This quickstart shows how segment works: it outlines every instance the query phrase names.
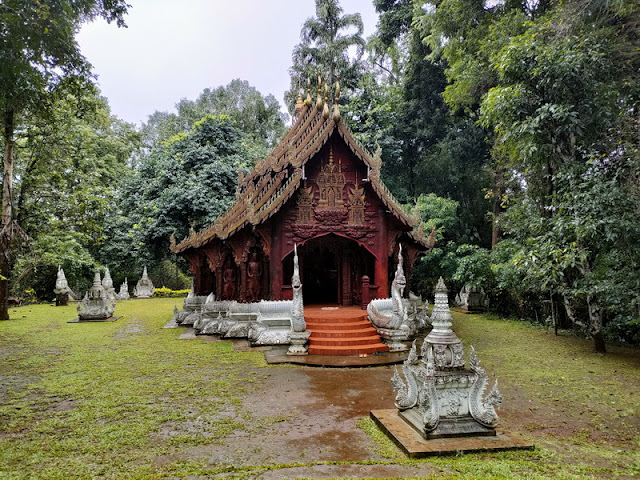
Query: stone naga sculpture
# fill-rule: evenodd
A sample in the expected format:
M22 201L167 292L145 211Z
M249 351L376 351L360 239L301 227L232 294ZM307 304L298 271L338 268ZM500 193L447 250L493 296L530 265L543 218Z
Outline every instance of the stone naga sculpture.
M406 279L403 269L403 265L402 246L400 245L398 257L398 264L392 284L391 289L391 312L388 311L388 301L384 300L372 300L367 307L367 311L370 319L375 327L392 330L397 330L402 328L408 330L408 315L402 297L406 284Z
M291 312L291 330L288 335L288 340L290 344L287 355L306 355L308 350L306 345L311 334L306 328L306 323L304 317L304 311L302 289L302 284L300 280L297 250L297 245L294 244L294 271L292 277L293 298Z
M306 329L306 323L304 319L304 313L302 289L302 284L300 279L298 258L296 245L294 245L294 256L293 260L294 264L294 269L292 278L293 300L291 315L291 327L293 332L304 332Z

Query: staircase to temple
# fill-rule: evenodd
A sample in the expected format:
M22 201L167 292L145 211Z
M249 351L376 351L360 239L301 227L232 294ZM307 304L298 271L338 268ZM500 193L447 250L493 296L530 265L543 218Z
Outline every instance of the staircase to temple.
M309 342L308 353L314 355L362 355L388 351L388 346L383 344L379 335L368 319L367 313L358 307L336 307L304 306L304 315L307 326L307 330L311 331Z

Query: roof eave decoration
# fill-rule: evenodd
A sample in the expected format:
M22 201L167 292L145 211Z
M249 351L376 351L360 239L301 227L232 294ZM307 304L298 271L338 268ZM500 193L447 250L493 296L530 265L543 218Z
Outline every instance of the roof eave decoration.
M302 167L319 152L336 130L354 154L369 167L370 184L385 206L400 222L413 229L412 238L423 246L428 246L421 229L412 228L419 224L400 205L380 179L381 160L380 149L373 155L356 139L347 125L342 122L338 105L340 94L339 85L336 85L335 99L331 115L328 109L328 89L324 88L325 98L323 103L322 94L323 90L321 80L318 86L318 101L313 104L308 83L307 95L292 126L279 143L263 161L259 161L254 168L246 177L239 175L239 183L236 202L209 227L197 233L193 232L179 244L171 243L170 250L174 253L179 253L191 248L198 248L216 238L224 240L248 225L256 226L266 221L277 212L284 203L290 199L302 182Z

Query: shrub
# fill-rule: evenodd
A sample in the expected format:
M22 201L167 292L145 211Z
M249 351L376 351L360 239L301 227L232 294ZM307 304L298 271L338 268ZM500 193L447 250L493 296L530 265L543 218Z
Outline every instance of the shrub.
M154 296L163 297L167 297L176 298L183 297L187 296L191 289L172 290L164 286L160 288L155 288L154 292Z

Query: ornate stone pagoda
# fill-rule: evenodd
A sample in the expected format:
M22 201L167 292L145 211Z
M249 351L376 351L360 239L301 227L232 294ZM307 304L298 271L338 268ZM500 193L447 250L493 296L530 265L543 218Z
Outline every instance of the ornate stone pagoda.
M68 304L69 296L72 292L68 285L67 279L61 266L59 266L55 285L54 292L56 296L56 306L64 306Z
M129 291L128 282L127 278L125 278L124 282L121 284L119 292L115 295L118 300L128 300L130 297Z
M112 317L115 309L115 300L110 298L102 285L99 271L96 271L92 285L82 300L77 307L78 314L81 321L104 320Z
M417 353L415 341L407 359L402 366L405 381L396 370L392 378L392 385L396 394L396 406L400 411L399 416L410 425L426 439L447 437L496 435L497 415L494 408L501 406L502 398L498 390L496 381L489 393L484 393L488 383L488 375L479 363L473 347L469 360L468 368L465 368L463 345L451 328L451 316L448 304L447 289L441 277L436 288L434 307L431 316L433 329L425 339L420 354Z
M115 289L113 285L113 281L110 274L109 268L105 266L105 272L104 276L102 280L102 285L109 299L115 302L117 300L116 295Z
M251 302L292 300L295 287L289 282L293 277L295 244L299 257L299 280L305 287L305 302L312 304L367 305L371 299L389 297L391 279L397 266L395 259L402 241L405 258L403 273L409 279L415 258L429 248L429 240L422 235L417 219L407 215L380 179L381 160L379 151L372 155L356 141L348 127L341 120L338 106L340 88L336 88L334 105L330 109L327 86L318 85L317 102L312 102L310 90L304 103L299 96L295 123L273 151L246 176L240 172L235 204L212 225L199 232L193 232L177 245L172 239L171 251L185 258L194 277L194 296L206 298L210 293L219 301Z
M134 296L138 298L152 298L154 291L154 286L151 280L149 279L147 271L147 267L145 265L142 276L138 281L134 290Z

